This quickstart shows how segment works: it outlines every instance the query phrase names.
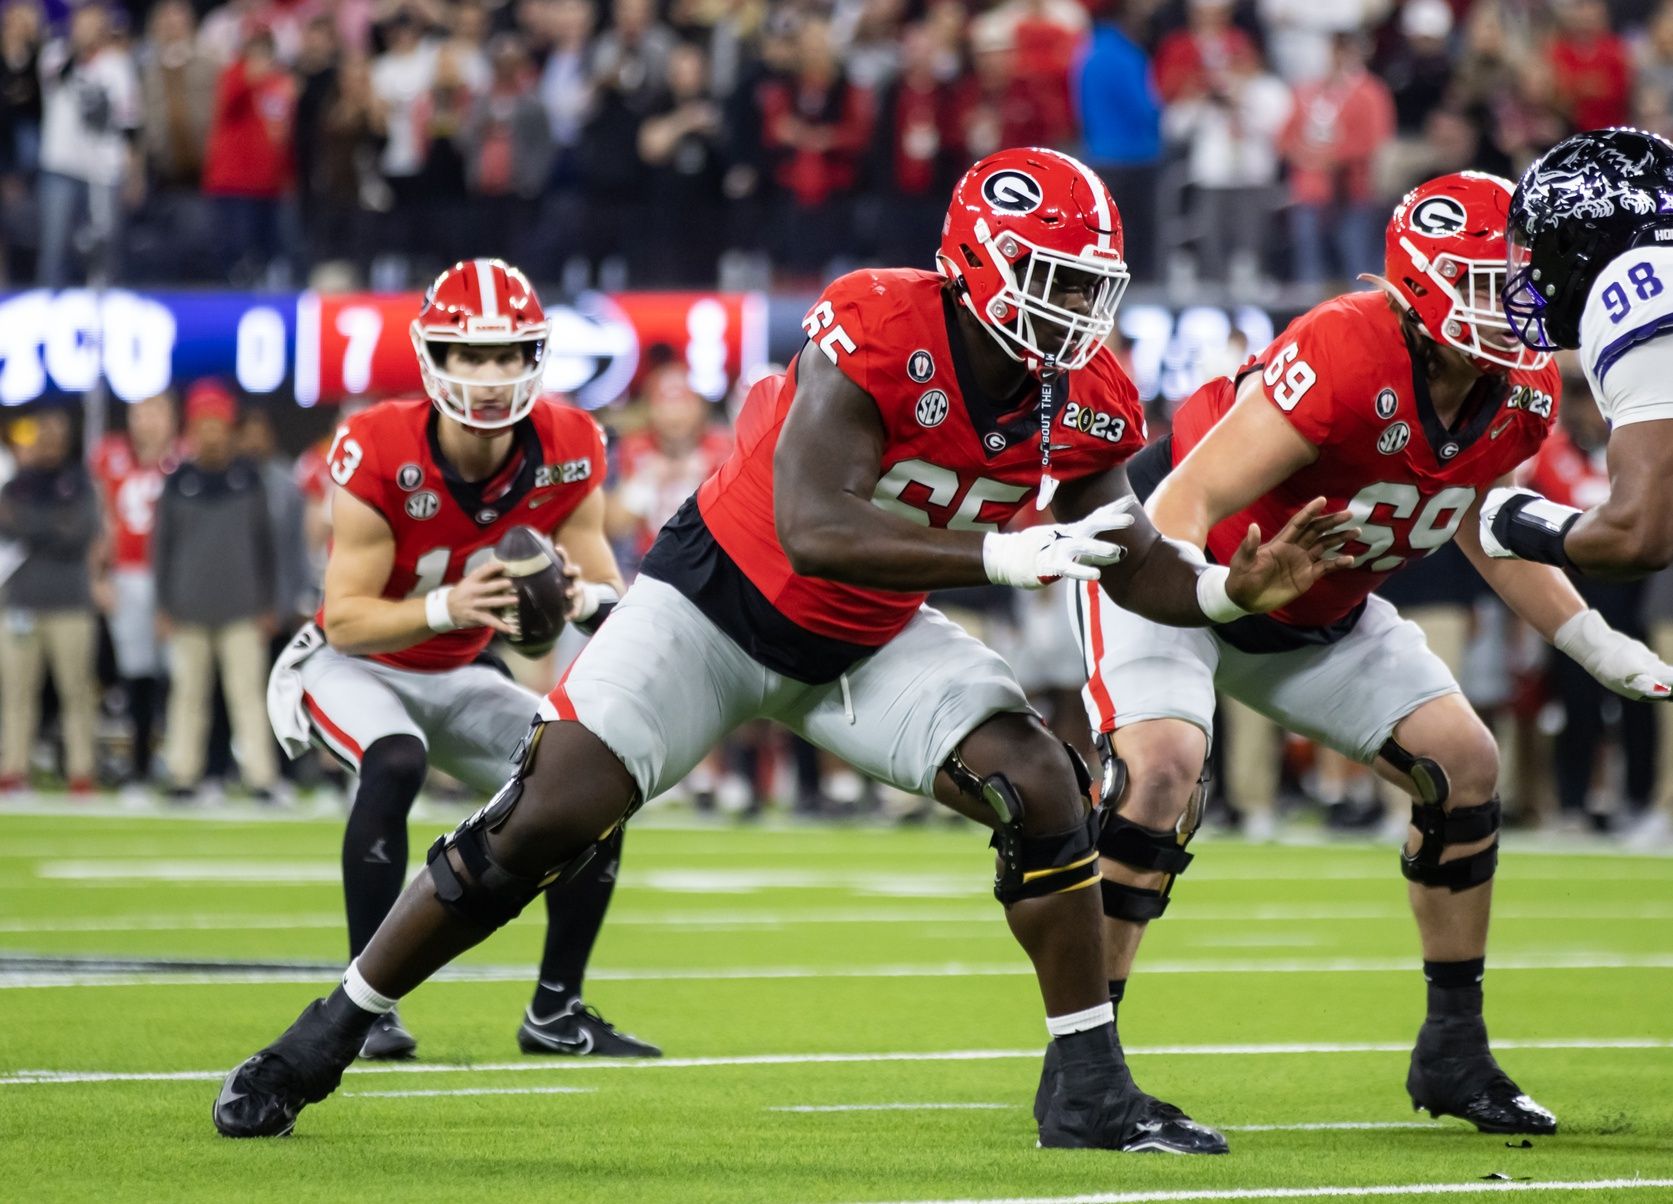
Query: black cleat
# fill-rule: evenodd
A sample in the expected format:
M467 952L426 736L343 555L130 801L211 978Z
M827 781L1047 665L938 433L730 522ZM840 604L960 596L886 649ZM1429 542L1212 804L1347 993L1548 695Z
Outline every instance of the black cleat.
M272 1137L290 1134L304 1105L323 1100L337 1088L345 1068L353 1061L366 1033L357 1016L349 1016L345 1025L328 1014L326 1000L314 1000L277 1040L233 1069L226 1078L211 1112L216 1129L227 1137Z
M1557 1132L1556 1116L1527 1095L1499 1066L1488 1048L1486 1028L1481 1018L1445 1017L1426 1020L1411 1059L1406 1085L1415 1110L1427 1109L1433 1118L1448 1115L1465 1119L1485 1133L1547 1135Z
M517 1034L518 1045L524 1053L581 1056L656 1058L663 1055L660 1048L620 1031L603 1018L596 1009L586 1005L577 997L559 1012L547 1017L536 1017L531 1009L527 1011Z
M1089 1093L1066 1094L1059 1071L1056 1042L1048 1047L1035 1100L1035 1117L1039 1130L1039 1145L1046 1148L1095 1148L1131 1152L1209 1155L1228 1153L1228 1145L1222 1134L1189 1118L1180 1108L1149 1095L1138 1088L1123 1066L1119 1079Z
M396 1010L392 1009L374 1020L359 1051L359 1057L370 1060L402 1060L414 1058L418 1041L402 1024Z

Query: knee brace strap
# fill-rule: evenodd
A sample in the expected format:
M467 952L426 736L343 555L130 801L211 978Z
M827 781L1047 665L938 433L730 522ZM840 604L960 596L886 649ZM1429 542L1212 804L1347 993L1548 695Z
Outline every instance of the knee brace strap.
M1133 922L1147 922L1164 914L1170 900L1169 890L1149 890L1102 878L1101 887L1103 909L1106 917Z
M1182 873L1195 858L1183 848L1194 831L1183 833L1173 829L1158 831L1144 827L1115 812L1104 816L1097 844L1102 855L1134 869L1165 872L1171 875Z
M1442 806L1449 796L1450 788L1448 777L1439 763L1432 758L1419 756L1408 751L1391 736L1380 749L1380 755L1412 780L1418 790L1419 798L1423 803Z
M995 832L991 845L998 851L1000 863L994 889L995 897L1007 906L1020 900L1067 892L1088 887L1098 879L1097 852L1095 845L1097 818L1094 812L1081 824L1065 832L1036 836L1023 834L1020 822L1005 825Z
M1444 886L1456 893L1476 886L1492 878L1496 869L1498 841L1472 855L1446 862L1440 861L1445 847L1471 843L1497 835L1501 821L1501 802L1496 796L1479 805L1447 811L1439 804L1413 802L1412 823L1419 831L1422 840L1416 853L1401 853L1401 871L1407 879L1428 886Z

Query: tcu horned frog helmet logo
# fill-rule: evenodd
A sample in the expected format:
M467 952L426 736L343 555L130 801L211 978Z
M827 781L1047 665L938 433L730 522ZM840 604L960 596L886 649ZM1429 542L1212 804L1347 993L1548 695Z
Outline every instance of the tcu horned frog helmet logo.
M1106 185L1089 169L1073 157L1045 148L1018 148L996 152L972 166L955 186L937 258L941 272L956 284L958 299L982 324L1008 354L1037 372L1052 368L1070 371L1084 366L1113 331L1117 306L1128 282L1120 215Z
M1406 195L1395 209L1385 235L1385 277L1379 281L1430 338L1461 350L1480 370L1497 373L1541 367L1549 357L1524 346L1503 314L1502 301L1506 276L1505 229L1512 189L1509 181L1490 174L1470 171L1448 174L1426 182Z
M541 390L550 324L530 283L521 271L498 259L480 258L457 263L440 274L431 286L410 331L427 394L444 414L475 430L499 430L513 425L529 413ZM517 346L522 352L520 369L509 372L486 366L466 377L444 370L448 345Z

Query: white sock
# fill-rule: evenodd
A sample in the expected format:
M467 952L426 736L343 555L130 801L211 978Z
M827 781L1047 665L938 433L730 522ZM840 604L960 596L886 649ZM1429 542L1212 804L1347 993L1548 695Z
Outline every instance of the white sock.
M377 1014L386 1014L395 1008L397 1001L375 991L364 978L358 968L358 958L347 968L342 981L343 989L352 1002L362 1010Z
M1114 1022L1114 1009L1112 1003L1107 1001L1082 1011L1060 1016L1048 1016L1046 1022L1049 1034L1055 1038L1095 1029Z

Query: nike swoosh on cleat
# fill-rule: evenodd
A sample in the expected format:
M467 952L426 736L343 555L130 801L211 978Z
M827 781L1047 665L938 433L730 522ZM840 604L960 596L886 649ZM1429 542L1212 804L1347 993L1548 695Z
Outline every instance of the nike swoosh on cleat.
M579 1037L572 1039L553 1036L531 1029L531 1034L537 1042L555 1049L571 1050L583 1055L591 1052L593 1048L593 1038L590 1032L583 1029Z

